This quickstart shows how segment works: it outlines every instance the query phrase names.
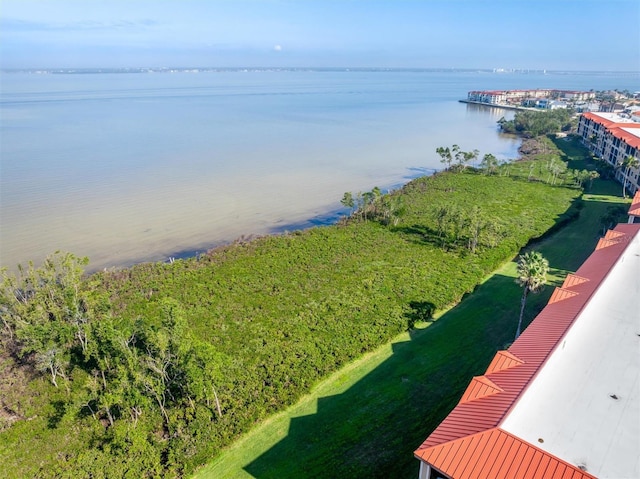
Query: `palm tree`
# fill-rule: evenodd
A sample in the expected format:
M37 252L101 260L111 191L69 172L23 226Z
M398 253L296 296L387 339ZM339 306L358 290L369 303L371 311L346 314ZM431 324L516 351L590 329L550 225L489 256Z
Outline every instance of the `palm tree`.
M455 159L457 162L458 169L462 169L462 167L465 161L465 152L461 150L459 146L457 144L453 144L451 148L451 150L454 155Z
M623 184L622 190L623 194L623 198L627 199L626 198L626 189L629 173L631 169L639 168L640 164L640 160L630 155L623 160L620 166L624 167Z
M485 170L488 175L493 173L498 165L498 160L493 154L489 153L484 155L483 159L481 161L481 167Z
M439 147L436 149L436 153L441 157L441 162L446 165L447 169L449 169L453 160L452 153L449 147Z
M517 267L517 275L516 282L523 287L523 295L521 301L521 309L515 339L520 336L523 316L527 295L530 292L537 292L546 284L547 280L546 276L549 269L548 261L543 257L541 253L534 251L519 255Z
M477 161L479 157L480 151L477 149L475 149L470 152L470 157L473 163L473 166L475 169Z

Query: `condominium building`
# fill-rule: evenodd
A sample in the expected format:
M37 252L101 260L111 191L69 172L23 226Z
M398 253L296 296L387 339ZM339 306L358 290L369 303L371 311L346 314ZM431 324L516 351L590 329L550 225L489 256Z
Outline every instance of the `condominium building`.
M595 250L576 272L567 276L562 286L555 289L547 305L517 340L506 350L497 353L484 375L473 378L458 404L413 454L420 460L419 479L495 479L518 478L615 479L640 477L640 357L638 350L640 321L640 224L618 224L600 240ZM640 214L632 208L630 215Z
M626 158L630 156L640 161L640 123L635 121L630 117L624 117L616 113L596 112L588 112L581 115L578 126L578 134L582 139L583 144L589 148L592 153L615 168L615 178L622 183L626 180L626 187L632 194L640 189L639 185L640 167L631 168L628 172L622 165Z
M467 101L476 102L498 105L520 105L524 102L532 103L532 106L545 107L538 105L533 105L537 100L543 99L566 100L571 102L593 100L596 96L595 92L588 92L548 89L533 89L529 90L496 90L474 91L468 92Z

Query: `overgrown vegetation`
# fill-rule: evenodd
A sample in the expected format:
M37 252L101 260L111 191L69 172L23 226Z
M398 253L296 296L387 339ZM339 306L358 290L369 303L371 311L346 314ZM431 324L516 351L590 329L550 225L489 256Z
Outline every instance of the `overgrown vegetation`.
M518 134L527 137L536 137L556 133L562 131L570 131L572 127L572 119L573 111L565 108L559 108L545 111L517 111L512 120L507 120L503 117L498 122L503 132Z
M345 195L342 203L354 209L351 218L338 225L232 244L192 259L165 264L145 264L79 279L83 261L71 255L55 256L41 268L30 267L17 277L6 275L2 286L3 363L8 369L19 367L29 375L24 397L2 397L2 407L16 418L0 435L0 454L7 477L55 476L130 477L183 476L192 471L264 417L293 403L320 379L440 309L455 303L487 274L516 253L527 241L580 214L574 203L580 192L569 177L558 174L551 184L547 157L479 171L468 169L417 179L392 194Z

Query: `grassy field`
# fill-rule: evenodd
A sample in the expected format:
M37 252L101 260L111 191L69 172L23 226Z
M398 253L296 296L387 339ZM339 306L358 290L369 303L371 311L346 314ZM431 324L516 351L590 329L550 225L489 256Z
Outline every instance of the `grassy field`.
M435 321L419 323L414 330L397 336L393 341L345 367L315 387L312 392L286 411L271 418L245 436L195 475L195 479L258 478L417 477L418 463L412 453L454 406L472 377L483 373L497 350L507 347L513 339L518 313L521 290L515 283L515 262L507 262L455 307L437 316ZM550 236L528 247L543 252L549 260L552 274L551 283L544 291L529 298L525 321L530 322L546 303L555 284L560 284L567 272L575 271L593 250L601 232L601 219L612 205L629 205L618 196L618 184L598 180L584 196L584 206L578 219ZM558 143L570 161L581 153L574 145Z

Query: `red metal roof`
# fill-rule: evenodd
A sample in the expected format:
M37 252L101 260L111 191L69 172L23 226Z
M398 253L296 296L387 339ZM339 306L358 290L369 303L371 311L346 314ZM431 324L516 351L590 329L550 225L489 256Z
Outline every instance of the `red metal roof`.
M488 368L485 374L491 374L491 373L511 368L512 367L523 363L523 361L507 351L499 351L495 356Z
M632 204L629 210L628 214L632 216L640 216L640 190L636 191L636 192L632 201Z
M628 121L618 122L606 118L594 112L584 112L582 116L596 123L600 124L604 126L609 130L617 128L640 128L640 124L631 120ZM629 135L634 136L628 133L626 133Z
M611 125L615 124L615 122L611 120L609 120L593 112L584 112L586 113L582 113L582 116L594 122L602 125L608 128Z
M535 447L522 441L522 446L510 461L518 464L514 470L502 471L503 475L496 475L494 469L484 469L506 459L497 442L496 430L502 435L511 436L498 428L555 348L560 342L578 315L598 288L626 247L628 243L640 230L640 224L620 224L598 243L598 247L575 273L567 276L561 288L556 288L549 303L508 350L497 353L484 376L474 378L457 406L453 410L414 453L416 457L429 463L444 473L455 479L482 477L500 478L507 477L543 477L536 475L541 463L530 462L529 466L523 466ZM553 458L562 469L544 477L591 477L576 466L572 466L557 458ZM449 459L444 462L432 463L441 455ZM475 452L481 445L483 450L481 459ZM475 441L473 448L468 447L468 441ZM467 475L467 467L471 467L472 475ZM523 475L521 467L525 467L528 473ZM526 467L532 467L531 472Z
M499 478L554 479L595 479L595 477L531 444L499 428L493 428L424 450L417 456L448 476L458 479Z
M473 378L467 389L460 400L460 403L462 403L500 392L504 391L496 385L489 379L485 376L479 376Z
M637 123L633 124L632 123L628 124L624 124L615 124L609 127L608 126L608 130L614 137L619 139L623 141L627 144L635 148L640 148L640 138L637 136L625 130L626 129L631 129L640 128L640 124Z

